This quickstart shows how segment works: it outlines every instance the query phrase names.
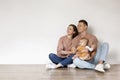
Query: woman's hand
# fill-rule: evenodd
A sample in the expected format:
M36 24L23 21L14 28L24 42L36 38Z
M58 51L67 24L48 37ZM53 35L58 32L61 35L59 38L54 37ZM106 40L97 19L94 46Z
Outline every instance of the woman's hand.
M74 47L72 47L71 52L74 53L78 50Z
M72 58L74 61L74 59L79 57L77 54L73 56Z

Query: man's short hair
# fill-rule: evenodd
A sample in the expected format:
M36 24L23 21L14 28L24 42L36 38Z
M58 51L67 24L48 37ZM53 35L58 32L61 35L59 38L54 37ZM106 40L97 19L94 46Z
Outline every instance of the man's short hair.
M79 24L81 22L87 26L88 26L88 22L86 20L82 19L83 20L79 20Z

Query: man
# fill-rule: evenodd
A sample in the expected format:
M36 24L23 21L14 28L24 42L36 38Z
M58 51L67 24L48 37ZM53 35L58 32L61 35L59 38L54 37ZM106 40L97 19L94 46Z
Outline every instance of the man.
M101 72L105 72L105 70L103 69L108 68L106 69L110 68L110 65L109 64L105 64L106 57L108 53L109 45L106 43L102 43L100 47L100 49L99 47L97 51L97 48L98 42L97 38L93 35L87 32L88 25L87 21L83 20L80 20L78 23L77 27L78 29L79 35L73 39L72 43L72 47L75 48L76 48L78 44L80 39L83 38L84 38L88 39L89 43L88 41L88 46L89 46L91 47L92 45L92 51L91 49L90 54L91 56L84 60L79 59L76 54L75 57L76 57L73 61L74 65L75 65L79 68L81 68L94 69Z

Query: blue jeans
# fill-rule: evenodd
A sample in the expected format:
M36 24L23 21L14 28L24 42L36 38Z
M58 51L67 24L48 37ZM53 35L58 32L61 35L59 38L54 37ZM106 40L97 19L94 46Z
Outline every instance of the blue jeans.
M73 59L71 58L75 55L73 54L70 55L66 58L62 58L53 53L50 53L49 56L49 58L53 63L58 64L58 63L62 64L63 67L69 65L67 64L72 64L73 63Z
M98 62L99 61L104 61L105 63L106 59L109 49L109 44L107 43L102 43L99 47L93 60L87 61L82 60L78 58L74 59L73 62L78 68L85 68L90 69L94 69L96 65Z

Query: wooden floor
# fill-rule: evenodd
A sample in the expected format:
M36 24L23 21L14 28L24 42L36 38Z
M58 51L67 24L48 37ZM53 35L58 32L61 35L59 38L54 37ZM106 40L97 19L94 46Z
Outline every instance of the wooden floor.
M104 73L97 72L93 70L90 70L76 69L65 68L53 70L47 70L45 69L45 65L35 64L37 65L33 64L34 65L30 64L32 65L25 64L27 65L2 65L1 63L0 68L0 80L120 80L120 64L118 65L112 65L110 70L109 70Z

